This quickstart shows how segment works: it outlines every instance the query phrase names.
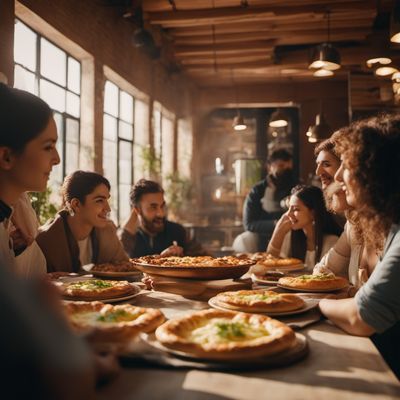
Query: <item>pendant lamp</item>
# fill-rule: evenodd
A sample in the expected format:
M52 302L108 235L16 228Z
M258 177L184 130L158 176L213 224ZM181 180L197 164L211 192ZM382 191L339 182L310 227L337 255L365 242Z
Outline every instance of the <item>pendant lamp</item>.
M306 134L308 137L308 141L311 143L315 143L320 140L327 137L331 134L331 129L326 120L322 111L316 116L316 121L315 125L309 127L309 128Z
M278 108L277 110L272 113L270 118L269 125L271 127L278 128L282 127L286 127L288 124L288 118L284 112L283 113L282 109Z

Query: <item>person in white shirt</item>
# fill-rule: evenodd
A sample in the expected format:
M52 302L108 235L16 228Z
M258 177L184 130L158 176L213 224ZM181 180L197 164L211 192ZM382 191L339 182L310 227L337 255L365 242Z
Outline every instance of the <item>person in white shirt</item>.
M322 192L320 188L314 186L298 185L292 189L289 204L289 210L281 217L277 223L267 248L267 252L275 256L286 257L293 257L301 259L304 263L307 270L311 271L315 264L336 242L341 231L340 227L337 225L332 216L326 209Z

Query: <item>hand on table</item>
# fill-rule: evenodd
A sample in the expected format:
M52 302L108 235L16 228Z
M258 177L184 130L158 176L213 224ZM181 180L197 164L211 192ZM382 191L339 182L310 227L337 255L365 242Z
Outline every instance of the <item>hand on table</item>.
M160 255L164 257L173 256L183 256L183 248L174 243L174 244L169 247L161 252Z

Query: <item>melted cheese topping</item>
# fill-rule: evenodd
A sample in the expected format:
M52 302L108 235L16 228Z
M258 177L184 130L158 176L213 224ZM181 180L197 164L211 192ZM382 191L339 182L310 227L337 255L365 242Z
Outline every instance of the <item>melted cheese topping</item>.
M71 319L73 319L76 323L80 324L81 323L85 324L94 325L113 324L121 322L129 322L134 320L138 318L142 314L139 310L136 312L128 312L124 310L120 310L109 310L91 311L78 313L71 315Z
M335 279L335 275L331 273L327 274L323 274L307 275L302 275L295 278L303 281L314 280L328 280Z
M76 290L74 289L93 291L98 291L109 288L114 287L112 286L114 285L109 282L102 280L89 280L85 281L82 281L74 283L72 283L68 285L68 289L71 289Z
M256 324L251 324L246 321L240 320L234 320L223 318L215 318L210 320L204 325L192 331L190 335L189 340L195 343L202 344L216 344L234 341L238 342L242 341L246 341L269 335L269 333L263 325Z
M281 299L281 295L277 294L276 295L266 294L258 293L260 294L251 294L239 295L237 296L249 302L256 301L260 301L273 302L280 301Z

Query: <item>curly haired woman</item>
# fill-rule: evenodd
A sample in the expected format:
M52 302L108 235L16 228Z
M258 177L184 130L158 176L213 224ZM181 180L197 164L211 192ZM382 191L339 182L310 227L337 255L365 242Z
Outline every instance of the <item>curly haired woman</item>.
M321 300L320 305L321 312L334 323L350 334L370 337L397 376L400 377L400 301L399 291L400 279L400 177L399 171L400 159L400 115L383 115L353 123L347 135L338 145L342 160L342 165L334 178L343 184L348 204L357 207L358 223L363 233L365 245L373 247L376 243L385 240L380 259L366 284L362 286L354 298L338 300Z

